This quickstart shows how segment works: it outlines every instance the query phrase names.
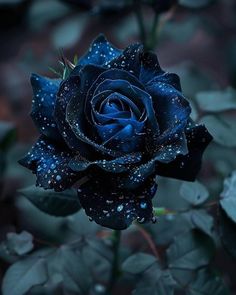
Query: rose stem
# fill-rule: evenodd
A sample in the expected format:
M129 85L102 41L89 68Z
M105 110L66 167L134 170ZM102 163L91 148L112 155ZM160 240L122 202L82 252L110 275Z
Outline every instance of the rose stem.
M141 41L143 44L146 49L147 44L147 40L145 28L144 22L143 18L141 5L139 0L133 0L134 9L137 21L139 28L140 37Z
M107 295L110 295L113 288L116 282L116 281L120 274L119 255L119 251L121 236L121 231L119 230L114 230L112 236L112 240L113 256L112 267L109 281L107 289Z

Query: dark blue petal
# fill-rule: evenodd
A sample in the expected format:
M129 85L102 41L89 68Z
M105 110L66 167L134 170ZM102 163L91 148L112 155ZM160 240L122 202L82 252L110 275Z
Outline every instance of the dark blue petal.
M89 169L87 168L98 167L107 172L116 173L120 173L128 170L130 166L140 162L142 158L142 154L140 153L133 153L111 160L107 160L105 159L91 162L84 159L78 156L74 157L70 162L69 164L70 168L74 171L80 172Z
M91 138L87 136L87 135L84 131L85 127L83 125L84 114L80 108L78 108L78 100L76 97L72 98L68 104L66 114L66 119L69 124L70 131L71 130L72 130L77 139L81 142L86 144L91 147L96 151L105 154L116 157L117 156L121 156L122 153L114 150L111 150L98 143L98 138L96 138L96 135L92 136ZM94 125L93 128L95 127Z
M109 69L111 70L107 70L100 74L93 84L90 83L90 88L86 99L87 103L85 104L89 104L91 100L96 94L100 93L105 90L110 90L106 88L105 84L103 84L106 80L115 81L119 80L128 82L132 85L139 87L139 88L144 90L144 87L135 76L121 69Z
M107 141L108 140L118 132L120 131L122 127L119 124L115 123L116 124L101 125L95 124L95 127L99 135L103 141Z
M56 191L61 191L71 187L77 180L81 177L79 173L74 172L68 165L73 156L73 154L63 145L55 144L46 138L42 136L32 148L25 158L19 161L20 164L26 167L31 170L36 175L37 179L36 184L46 189L53 189Z
M112 70L107 70L99 75L99 76L93 84L88 84L91 86L87 94L85 105L85 113L88 117L88 119L90 122L92 121L89 115L91 112L91 102L93 98L96 94L100 93L104 90L100 89L96 89L101 87L99 86L108 79L111 80L123 80L142 89L144 89L143 85L139 82L137 78L131 74L123 70L115 69L110 69ZM105 89L104 94L106 90L107 91L111 91L105 95L107 96L113 92L110 90Z
M161 134L158 139L158 145L165 144L168 138L182 133L185 128L191 112L190 106L187 100L183 97L182 93L178 91L172 86L168 84L160 82L156 82L156 80L148 84L146 88L148 93L152 96L153 104L158 122L160 128Z
M121 69L126 71L132 74L138 78L139 76L141 65L140 55L142 54L143 50L143 46L140 44L133 44L129 46L123 51L123 53L116 58L112 60L108 63L108 67L111 68Z
M117 180L118 185L120 188L127 189L135 189L144 184L148 177L149 177L155 173L155 161L156 160L152 159L146 163L137 166L131 169L126 173L120 176Z
M137 116L135 117L140 117L141 115L141 113L137 106L134 104L132 100L125 96L120 93L114 92L112 92L104 101L103 99L102 105L105 107L101 109L100 112L107 114L112 113L113 110L114 112L121 111L130 111L130 110ZM94 101L96 96L94 96L91 102L93 105L93 100L96 104L96 101ZM97 94L98 95L101 93Z
M188 155L188 150L186 137L184 133L181 134L168 139L170 140L165 145L158 146L157 152L153 153L152 159L141 165L131 168L128 173L119 179L120 186L127 189L131 189L135 188L144 183L147 178L151 175L155 173L156 162L167 163L171 163L180 155Z
M177 74L165 72L160 67L158 59L155 53L149 52L145 52L140 56L141 60L141 67L139 76L139 80L144 84L152 83L156 83L160 82L164 83L169 84L181 92L181 88L179 76Z
M105 142L104 141L103 145L111 149L120 150L126 153L127 153L138 150L140 148L141 136L135 133L135 131L132 125L130 124L129 124L124 127L118 132L111 137Z
M69 102L72 104L73 109L78 116L79 120L81 121L85 120L85 116L80 114L83 114L85 97L89 88L91 84L104 69L96 66L89 65L81 69L77 72L73 72L71 76L61 84L55 106L55 116L57 123L59 129L64 139L68 145L72 150L79 151L83 156L87 156L89 151L88 147L81 138L74 133L67 120L66 115Z
M171 85L172 86L177 90L180 92L182 91L181 85L180 83L180 79L178 75L174 73L170 73L166 72L160 75L155 77L150 83L155 83L159 82Z
M84 112L84 100L82 95L87 94L87 101L90 102L97 85L97 81L100 80L106 79L106 75L113 73L112 78L120 77L126 77L131 80L136 84L140 85L137 79L133 76L121 70L109 70L103 73L104 69L99 67L89 65L91 66L85 66L80 72L81 80L81 84L85 86L80 86L80 90L81 88L83 93L74 95L69 95L70 99L68 104L66 108L67 115L66 119L70 126L70 130L72 130L76 137L81 141L95 148L95 150L113 156L117 157L122 155L122 152L115 151L107 148L98 143L97 142L98 138L93 133L93 137L88 137L86 132L83 132L86 128L84 120L85 119ZM66 94L65 91L59 92L59 96L63 98ZM85 107L86 114L90 114L89 113L90 108L89 103L87 103L88 110ZM92 79L97 75L98 77L99 70L101 73L99 77L95 82ZM85 87L90 85L94 82L88 93L84 90L89 89ZM65 134L68 131L64 130ZM96 70L98 72L95 74ZM91 97L89 98L91 92ZM66 88L69 89L69 86ZM68 83L70 79L69 77ZM57 118L61 118L57 116Z
M151 79L152 80L155 76L163 74L164 72L161 68L158 61L156 54L155 54L151 52L144 52L144 53L140 55L141 63L140 73L139 76L139 80L144 84L148 83Z
M32 74L31 79L31 83L33 91L33 95L31 116L40 133L50 138L54 139L58 141L63 140L58 130L57 125L53 116L54 109L55 105L56 96L62 79L53 79L42 77L36 74Z
M120 93L128 99L128 101L132 101L138 107L140 112L146 111L145 112L147 120L146 125L146 143L151 153L153 153L153 149L157 148L157 143L159 139L159 128L153 106L151 97L148 93L141 89L131 84L127 81L118 79L116 80L109 80L107 79L100 84L95 91L95 93L99 93L100 90L102 92L106 90L111 90Z
M104 105L103 112L103 113L107 114L119 112L120 111L119 106L115 103L107 103Z
M93 97L91 102L95 102L96 103L99 99L99 94L102 94L108 91L112 91L112 93L107 96L107 100L113 100L111 99L119 100L124 103L125 103L126 106L130 106L135 113L139 116L141 115L143 108L142 98L136 99L135 93L133 92L131 87L136 85L131 84L129 81L120 79L112 80L114 79L106 79L106 80L100 83L100 84L94 92L94 97ZM138 106L141 106L141 109L138 108ZM130 99L133 98L134 102ZM126 110L128 109L127 107Z
M113 59L119 56L122 52L122 51L116 48L108 42L104 35L99 35L93 42L90 47L88 51L84 56L80 58L78 64L83 66L86 65L90 64L101 65L106 65Z
M199 171L201 167L201 159L204 151L212 139L212 137L207 130L204 125L191 125L186 128L186 135L189 153L186 155L180 155L173 161L167 164L163 163L157 162L156 167L156 174L163 176L171 177L183 180L191 181L195 180L196 176Z
M141 223L151 222L153 215L153 209L151 200L155 194L157 186L152 179L148 180L144 185L135 190L121 190L115 186L111 185L107 179L104 179L99 181L91 180L81 186L77 193L81 204L88 216L97 223L103 226L120 230L125 229L130 226L133 221L137 220Z
M164 144L160 145L157 151L154 155L154 159L155 161L159 161L163 163L168 163L174 160L175 160L178 155L184 155L188 154L188 148L187 143L186 136L184 132L179 132L181 133L170 134L170 135L166 140Z

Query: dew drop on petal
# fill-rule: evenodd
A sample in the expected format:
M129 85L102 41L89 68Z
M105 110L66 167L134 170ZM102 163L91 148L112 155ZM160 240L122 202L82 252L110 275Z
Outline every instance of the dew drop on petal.
M61 176L59 175L57 175L56 178L57 181L60 181L61 180Z
M140 206L142 209L146 209L147 207L147 203L146 202L142 202L141 201Z
M120 212L122 211L124 206L122 204L117 207L117 211Z

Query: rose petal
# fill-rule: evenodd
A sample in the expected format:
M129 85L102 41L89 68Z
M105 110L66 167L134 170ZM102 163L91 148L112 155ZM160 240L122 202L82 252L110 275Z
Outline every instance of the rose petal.
M173 161L167 164L163 163L157 162L156 168L156 172L158 175L170 177L179 179L184 180L191 181L195 180L196 176L199 171L201 167L201 159L204 151L212 139L212 137L207 130L204 125L194 125L186 128L186 135L189 153L186 155L180 155Z
M31 116L34 122L40 133L50 138L54 139L58 141L63 141L63 140L57 127L57 125L53 115L55 104L56 96L62 79L52 79L44 77L34 74L32 74L31 79L31 83L33 91L33 96L32 105Z
M132 153L126 155L122 157L117 158L113 160L106 160L106 159L94 161L89 161L78 156L74 157L69 163L69 167L74 171L79 172L86 170L89 168L93 168L93 167L101 169L107 172L116 173L121 173L128 170L131 166L135 164L140 162L142 158L142 154L140 153Z
M78 64L78 65L82 65L82 66L90 64L99 65L107 65L110 61L119 56L122 52L122 51L116 48L110 43L107 40L104 35L101 34L94 40L89 49L87 53L79 59Z
M157 187L153 180L150 180L136 190L131 190L123 191L116 187L110 185L109 181L104 180L102 181L90 180L79 188L78 193L79 200L87 215L97 223L103 226L119 230L126 229L136 218L140 223L151 222L153 215L153 209L151 200L155 194Z
M89 146L85 144L85 141L80 138L77 133L74 132L69 123L66 116L67 108L72 108L76 113L79 117L80 121L85 119L83 114L84 106L84 97L87 93L89 86L92 81L96 79L99 74L105 70L101 67L89 65L81 69L77 73L77 70L73 71L70 77L61 84L55 106L55 116L57 123L59 129L64 139L70 148L75 151L79 151L83 156L88 156L89 152Z
M148 93L152 96L153 101L153 105L158 122L160 127L161 135L158 140L159 144L166 141L166 137L172 136L174 133L179 133L183 131L186 126L188 120L191 112L191 109L188 101L183 97L182 93L178 91L171 85L165 83L159 82L155 79L153 82L148 84L146 88Z
M156 54L155 54L151 52L145 52L140 55L141 69L140 67L139 79L142 83L146 84L156 76L164 73L159 64Z
M140 55L143 51L143 46L140 44L133 44L129 46L123 51L123 53L116 58L112 60L107 64L108 68L112 68L121 69L126 71L132 74L137 77L139 77L140 69L141 68Z
M69 187L73 184L81 177L79 173L72 171L68 164L74 155L68 150L66 146L59 145L54 143L46 138L42 136L39 139L26 156L26 157L19 161L20 164L31 170L36 175L37 179L37 185L41 186L46 189L53 189L56 191L62 191Z

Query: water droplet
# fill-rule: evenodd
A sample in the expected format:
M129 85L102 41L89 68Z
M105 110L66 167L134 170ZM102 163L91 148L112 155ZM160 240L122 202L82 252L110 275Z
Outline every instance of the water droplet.
M122 204L117 207L117 211L120 212L123 210L124 206Z
M140 223L144 223L145 219L143 216L143 218L139 217L138 216L137 221Z
M57 175L56 178L57 181L60 181L61 180L61 176L59 175Z
M154 216L152 218L152 223L156 223L157 222L157 218L158 217Z
M50 169L55 169L56 167L56 166L53 162L50 167L52 168Z
M147 207L147 203L146 202L142 202L141 201L140 206L142 209L146 209Z

